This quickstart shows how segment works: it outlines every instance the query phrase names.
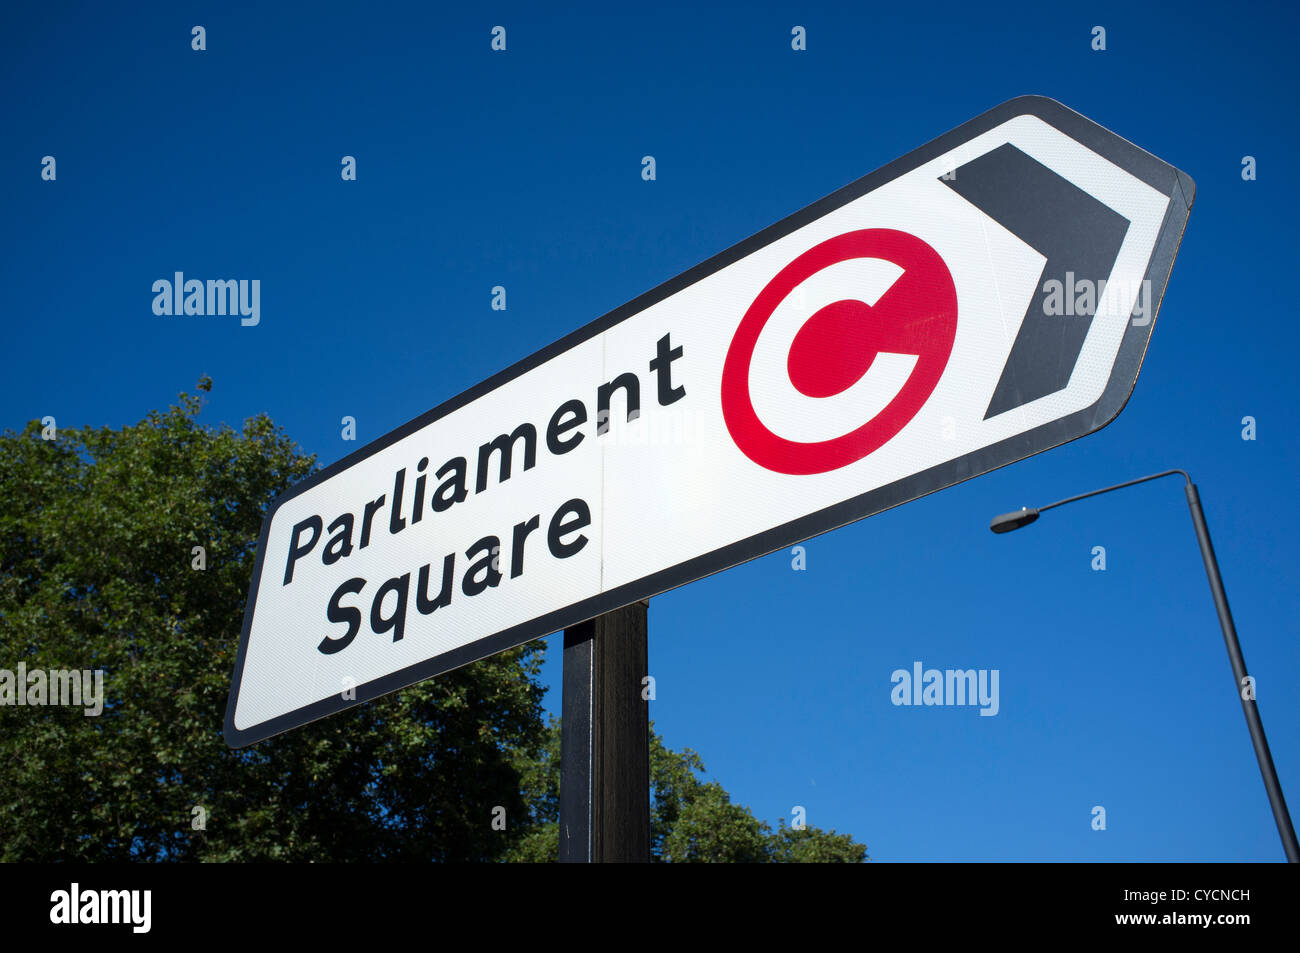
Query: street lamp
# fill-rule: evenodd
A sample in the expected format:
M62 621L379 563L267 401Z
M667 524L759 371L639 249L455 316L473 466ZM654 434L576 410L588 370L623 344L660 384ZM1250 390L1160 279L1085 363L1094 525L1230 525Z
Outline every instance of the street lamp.
M1184 470L1174 469L1074 496L1037 508L1025 508L995 517L990 524L990 530L1000 534L1010 532L1036 521L1042 512L1076 501L1175 474L1181 475L1185 480L1185 492L1201 551L1211 591L1217 610L1235 680L1235 690L1240 697L1256 755L1288 862L1300 864L1300 849L1271 755L1254 697L1253 682L1249 682L1247 672L1196 486Z

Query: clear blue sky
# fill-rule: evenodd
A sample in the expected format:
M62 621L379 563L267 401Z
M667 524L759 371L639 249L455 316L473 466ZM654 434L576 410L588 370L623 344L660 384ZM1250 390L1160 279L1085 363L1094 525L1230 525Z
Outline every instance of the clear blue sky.
M1199 484L1284 789L1300 809L1300 651L1297 647L1296 355L1296 11L1088 4L733 5L723 12L696 5L495 4L488 13L429 4L274 4L6 5L0 17L0 170L7 357L0 383L0 427L51 414L63 425L126 425L210 373L216 384L203 418L212 425L265 411L325 465L359 446L340 440L340 417L354 415L365 443L616 306L996 104L1025 92L1053 96L1193 175L1198 197L1134 396L1115 424L1085 439L811 541L802 573L782 551L651 601L652 716L671 747L693 746L732 795L771 823L803 805L810 824L854 833L878 860L1279 860L1282 855L1241 713L1180 486L1168 480L1066 508L1007 538L988 533L990 516L1173 466L1187 467ZM173 274L262 279L261 322L154 316L151 283ZM890 673L920 659L927 667L999 669L1001 712L892 706ZM559 708L559 637L551 637L548 705ZM489 51L491 27L507 27L507 53ZM341 156L357 157L358 181L340 180ZM489 309L492 286L508 288L508 311ZM790 50L791 26L807 27L807 51ZM190 50L192 25L207 28L207 51ZM57 157L57 181L40 180L42 156ZM1107 51L1090 50L1092 26L1107 28ZM1244 155L1258 158L1258 181L1241 180ZM640 179L644 154L657 157L657 181ZM1240 439L1244 415L1258 419L1258 440ZM1107 831L1090 829L1093 805L1106 807ZM1089 568L1096 545L1107 548L1106 572Z

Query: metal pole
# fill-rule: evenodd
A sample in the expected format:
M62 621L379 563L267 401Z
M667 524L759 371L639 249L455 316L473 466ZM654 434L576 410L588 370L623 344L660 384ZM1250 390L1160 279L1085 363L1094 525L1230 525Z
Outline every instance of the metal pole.
M649 860L649 734L648 703L642 696L642 680L647 674L647 601L642 601L565 629L562 683L560 826L559 861L564 862L645 862Z
M1253 692L1246 690L1248 676L1196 486L1184 470L1173 469L1063 499L1042 507L1004 514L995 518L989 528L998 533L1004 533L1034 522L1043 511L1084 499L1171 475L1182 475L1185 480L1185 491L1235 679L1234 691L1239 694L1263 779L1288 861L1300 864L1300 849L1267 742Z
M1300 863L1300 849L1257 708L1253 690L1246 692L1247 670L1237 636L1196 485L1188 481L1185 491L1235 679L1235 690L1240 698L1263 779L1288 861L1292 863Z

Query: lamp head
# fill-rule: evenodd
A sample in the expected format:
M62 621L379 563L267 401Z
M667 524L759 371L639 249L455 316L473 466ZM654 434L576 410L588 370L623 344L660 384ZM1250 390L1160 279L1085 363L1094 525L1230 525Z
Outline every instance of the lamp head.
M990 528L992 532L1000 534L1016 530L1037 520L1040 514L1037 508L1023 508L1019 510L997 516L990 522Z

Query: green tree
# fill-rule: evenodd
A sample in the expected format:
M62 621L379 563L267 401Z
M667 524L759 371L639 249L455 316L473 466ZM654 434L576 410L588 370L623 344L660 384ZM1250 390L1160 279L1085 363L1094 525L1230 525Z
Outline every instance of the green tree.
M495 860L526 829L508 822L529 817L519 775L542 741L541 643L521 647L240 751L228 750L220 731L260 526L270 500L313 470L315 464L263 415L248 420L241 431L199 425L200 396L182 394L178 405L121 429L63 429L46 441L38 424L0 435L0 669L104 669L105 708L98 718L68 707L0 707L0 860L215 860ZM507 831L492 830L492 810L506 807ZM196 568L196 545L205 549L205 568Z
M742 805L735 804L717 781L704 781L705 768L700 756L689 748L677 753L666 747L651 725L650 736L651 814L651 860L659 862L834 862L857 863L867 860L867 847L854 841L853 836L810 826L796 831L781 820L776 831ZM531 828L509 851L508 858L515 861L538 862L554 861L558 854L558 835L560 760L560 721L552 717L542 754L523 768L524 792L531 808Z

